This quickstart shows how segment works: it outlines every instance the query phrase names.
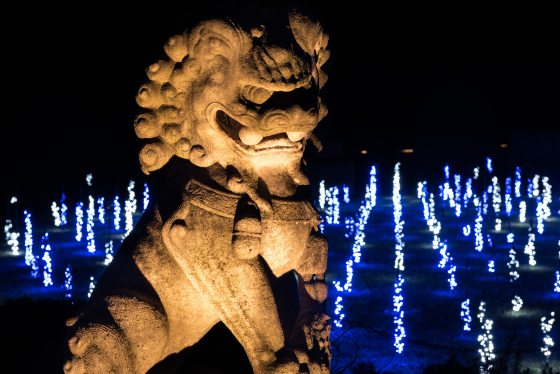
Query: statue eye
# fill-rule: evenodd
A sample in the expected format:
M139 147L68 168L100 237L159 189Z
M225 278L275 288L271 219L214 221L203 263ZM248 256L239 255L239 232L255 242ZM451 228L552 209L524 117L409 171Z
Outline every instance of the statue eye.
M255 104L260 105L264 103L272 96L273 92L261 87L254 86L250 85L246 85L242 90L242 95L246 100Z

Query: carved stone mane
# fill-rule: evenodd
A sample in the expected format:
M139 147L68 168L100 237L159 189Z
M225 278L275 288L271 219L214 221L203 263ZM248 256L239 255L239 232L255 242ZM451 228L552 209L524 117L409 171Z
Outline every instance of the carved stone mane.
M73 356L64 367L66 373L144 373L167 356L194 345L218 322L222 321L242 345L255 373L328 373L330 364L329 318L323 311L327 293L324 277L327 257L327 243L318 230L319 216L304 191L308 181L301 169L302 156L308 140L316 141L311 133L327 112L318 94L327 78L321 68L328 58L327 38L320 25L299 13L291 12L279 29L256 23L246 27L224 19L203 21L187 33L170 38L164 48L168 58L156 62L147 69L149 81L140 88L136 101L145 110L135 121L135 132L144 143L139 155L142 170L148 174L168 166L176 172L187 174L181 185L182 196L178 205L161 193L149 207L100 280L83 314L71 323L70 350ZM287 308L272 290L279 279L287 276L296 277L299 303L289 306L296 317L289 322L281 310ZM171 158L187 160L170 164Z

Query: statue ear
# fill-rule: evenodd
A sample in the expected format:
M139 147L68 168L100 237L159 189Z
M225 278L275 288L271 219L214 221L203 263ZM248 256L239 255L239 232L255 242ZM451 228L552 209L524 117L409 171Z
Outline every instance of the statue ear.
M328 44L328 35L324 33L321 25L298 12L294 11L289 16L289 20L290 28L298 45L308 54L316 59L316 63L320 67L328 60L329 54L328 50L326 49Z
M295 39L298 44L306 53L312 57L317 67L317 75L316 79L321 89L328 78L326 74L321 68L328 59L331 54L327 48L329 36L323 32L321 25L317 22L311 20L307 17L295 11L289 14L289 20L290 28Z

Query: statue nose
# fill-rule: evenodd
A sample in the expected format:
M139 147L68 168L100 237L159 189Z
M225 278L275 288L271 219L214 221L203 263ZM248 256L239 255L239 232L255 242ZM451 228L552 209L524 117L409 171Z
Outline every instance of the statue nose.
M289 131L306 133L312 131L317 123L317 113L316 108L311 108L307 110L302 109L300 106L294 106L290 108L272 110L264 114L259 124L259 129L264 132L267 136Z

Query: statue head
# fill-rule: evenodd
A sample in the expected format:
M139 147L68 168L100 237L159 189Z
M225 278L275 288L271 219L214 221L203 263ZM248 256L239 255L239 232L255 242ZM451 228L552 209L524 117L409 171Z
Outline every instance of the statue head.
M222 186L235 193L287 197L293 195L298 186L309 183L300 168L303 152L317 124L327 114L318 94L327 80L322 68L329 55L327 48L328 38L319 24L299 13L291 12L284 22L277 20L276 25L241 25L227 19L216 19L202 22L188 32L171 37L163 47L169 59L162 59L147 68L148 83L142 85L137 96L137 103L147 110L136 117L135 126L136 135L145 141L139 155L142 171L147 174L161 168L174 156L188 160L197 167L218 170L224 175Z

